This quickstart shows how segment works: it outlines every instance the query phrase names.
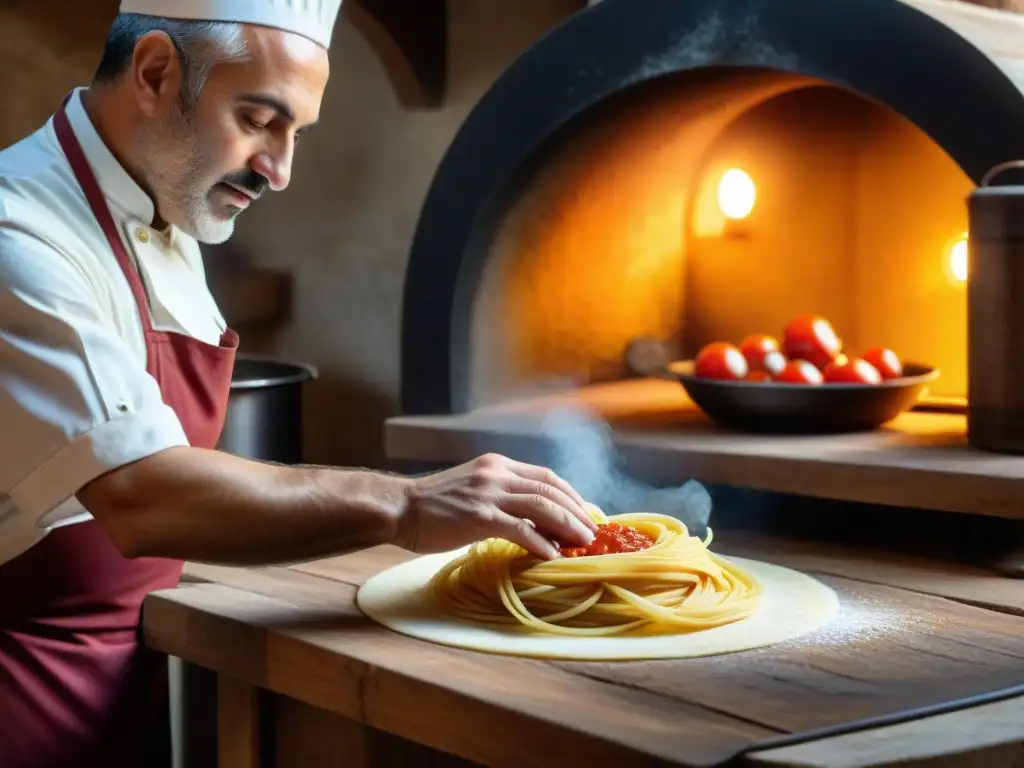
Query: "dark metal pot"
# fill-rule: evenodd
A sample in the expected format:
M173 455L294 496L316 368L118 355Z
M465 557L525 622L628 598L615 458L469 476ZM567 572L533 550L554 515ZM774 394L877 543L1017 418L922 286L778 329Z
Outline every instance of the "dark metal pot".
M968 198L969 226L969 256L967 289L968 367L968 399L967 440L972 447L998 453L1024 456L1024 360L1020 333L1024 318L1024 195L1024 161L1010 161L991 168Z
M305 383L317 378L319 372L309 364L287 362L260 356L239 356L235 364L225 425L218 446L220 450L247 458L286 464L303 463L302 403L302 388Z

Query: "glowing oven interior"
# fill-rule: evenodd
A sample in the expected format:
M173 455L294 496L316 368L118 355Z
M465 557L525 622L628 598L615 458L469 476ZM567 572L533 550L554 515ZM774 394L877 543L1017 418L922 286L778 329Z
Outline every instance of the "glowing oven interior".
M469 392L474 407L496 402L550 380L568 380L580 385L627 376L623 352L632 340L646 336L668 341L675 356L689 357L713 339L737 342L753 331L778 334L793 315L814 311L832 320L850 351L885 344L905 358L939 367L942 373L931 394L962 398L966 392L966 197L975 185L961 169L926 133L890 108L825 81L766 69L711 67L670 75L625 91L586 111L553 135L517 179L504 211L486 236L488 253L472 307Z

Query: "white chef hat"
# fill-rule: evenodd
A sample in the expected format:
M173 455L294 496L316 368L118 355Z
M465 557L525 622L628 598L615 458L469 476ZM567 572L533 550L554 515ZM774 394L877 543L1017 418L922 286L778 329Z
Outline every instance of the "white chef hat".
M343 0L122 0L120 9L121 13L132 13L178 19L235 22L273 27L296 33L310 39L326 48L330 47L334 25Z

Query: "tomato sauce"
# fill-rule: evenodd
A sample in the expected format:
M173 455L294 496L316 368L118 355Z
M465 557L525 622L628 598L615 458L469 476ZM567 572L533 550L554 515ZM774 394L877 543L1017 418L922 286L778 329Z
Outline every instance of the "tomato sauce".
M649 548L655 543L653 539L645 534L633 528L625 527L618 523L613 522L599 525L594 541L586 547L563 547L558 550L563 557L578 557L635 552Z

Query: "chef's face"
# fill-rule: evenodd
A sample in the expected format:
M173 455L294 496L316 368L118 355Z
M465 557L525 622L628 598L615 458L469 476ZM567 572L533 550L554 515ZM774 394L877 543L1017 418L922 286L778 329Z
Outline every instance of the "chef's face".
M217 65L211 72L202 91L194 103L179 95L154 113L140 134L140 154L161 218L206 243L220 243L228 239L234 231L236 217L269 190L282 191L290 181L294 149L302 131L316 121L329 74L326 50L301 36L261 27L246 27L247 56L245 60Z

